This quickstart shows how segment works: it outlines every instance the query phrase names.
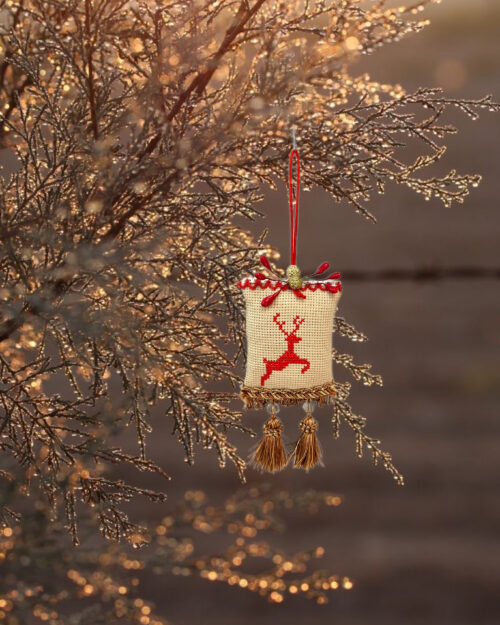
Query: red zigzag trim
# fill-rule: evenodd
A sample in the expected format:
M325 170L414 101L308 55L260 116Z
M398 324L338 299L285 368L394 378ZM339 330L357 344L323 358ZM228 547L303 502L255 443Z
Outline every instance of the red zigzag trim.
M261 289L270 289L274 291L278 289L285 291L290 289L289 285L285 282L277 281L272 281L269 279L262 280L254 278L245 278L236 284L242 289L248 288L252 290ZM328 291L334 293L342 291L342 286L340 282L326 281L320 282L310 283L306 282L299 290L302 291L314 291L318 290L323 291Z

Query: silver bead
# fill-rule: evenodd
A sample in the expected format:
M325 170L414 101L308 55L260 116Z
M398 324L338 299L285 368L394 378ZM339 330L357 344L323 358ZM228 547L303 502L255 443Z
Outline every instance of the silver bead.
M266 406L266 410L269 415L278 414L280 409L280 405L279 404L269 403Z

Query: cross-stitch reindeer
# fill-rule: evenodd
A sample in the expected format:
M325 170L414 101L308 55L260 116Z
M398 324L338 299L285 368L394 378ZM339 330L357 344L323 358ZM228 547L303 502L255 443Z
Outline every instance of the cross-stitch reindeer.
M276 360L269 360L263 357L263 361L266 367L266 372L261 378L261 385L262 387L274 371L281 371L291 364L300 364L304 365L300 373L305 373L310 367L310 363L307 359L301 358L295 353L295 344L303 339L297 336L297 332L304 319L297 315L294 320L294 330L290 332L285 331L285 321L279 321L280 313L275 313L273 320L285 336L288 347L286 351Z

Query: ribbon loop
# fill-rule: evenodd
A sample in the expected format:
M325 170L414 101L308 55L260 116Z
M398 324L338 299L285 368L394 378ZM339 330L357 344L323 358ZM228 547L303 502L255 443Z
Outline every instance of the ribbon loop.
M294 148L290 153L289 166L289 199L290 221L290 265L296 265L296 257L297 239L298 227L299 205L300 173L300 163L298 150ZM296 177L295 200L295 215L294 212L293 174L293 161L295 156L296 158Z

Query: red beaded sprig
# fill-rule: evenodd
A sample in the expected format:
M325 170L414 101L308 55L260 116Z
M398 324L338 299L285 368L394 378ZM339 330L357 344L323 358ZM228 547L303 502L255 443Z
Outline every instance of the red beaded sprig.
M298 298L305 299L306 296L302 289L293 289L289 283L281 281L271 268L269 261L264 255L260 257L261 262L276 279L276 287L273 293L263 298L260 304L264 307L268 307L278 296L283 290L291 290ZM332 293L336 293L342 290L340 282L334 284L324 283L326 290ZM317 277L326 271L329 267L329 263L323 262L310 278ZM334 272L327 277L326 280L339 280L342 275L338 272ZM268 280L267 276L260 272L256 272L254 277L258 280Z

